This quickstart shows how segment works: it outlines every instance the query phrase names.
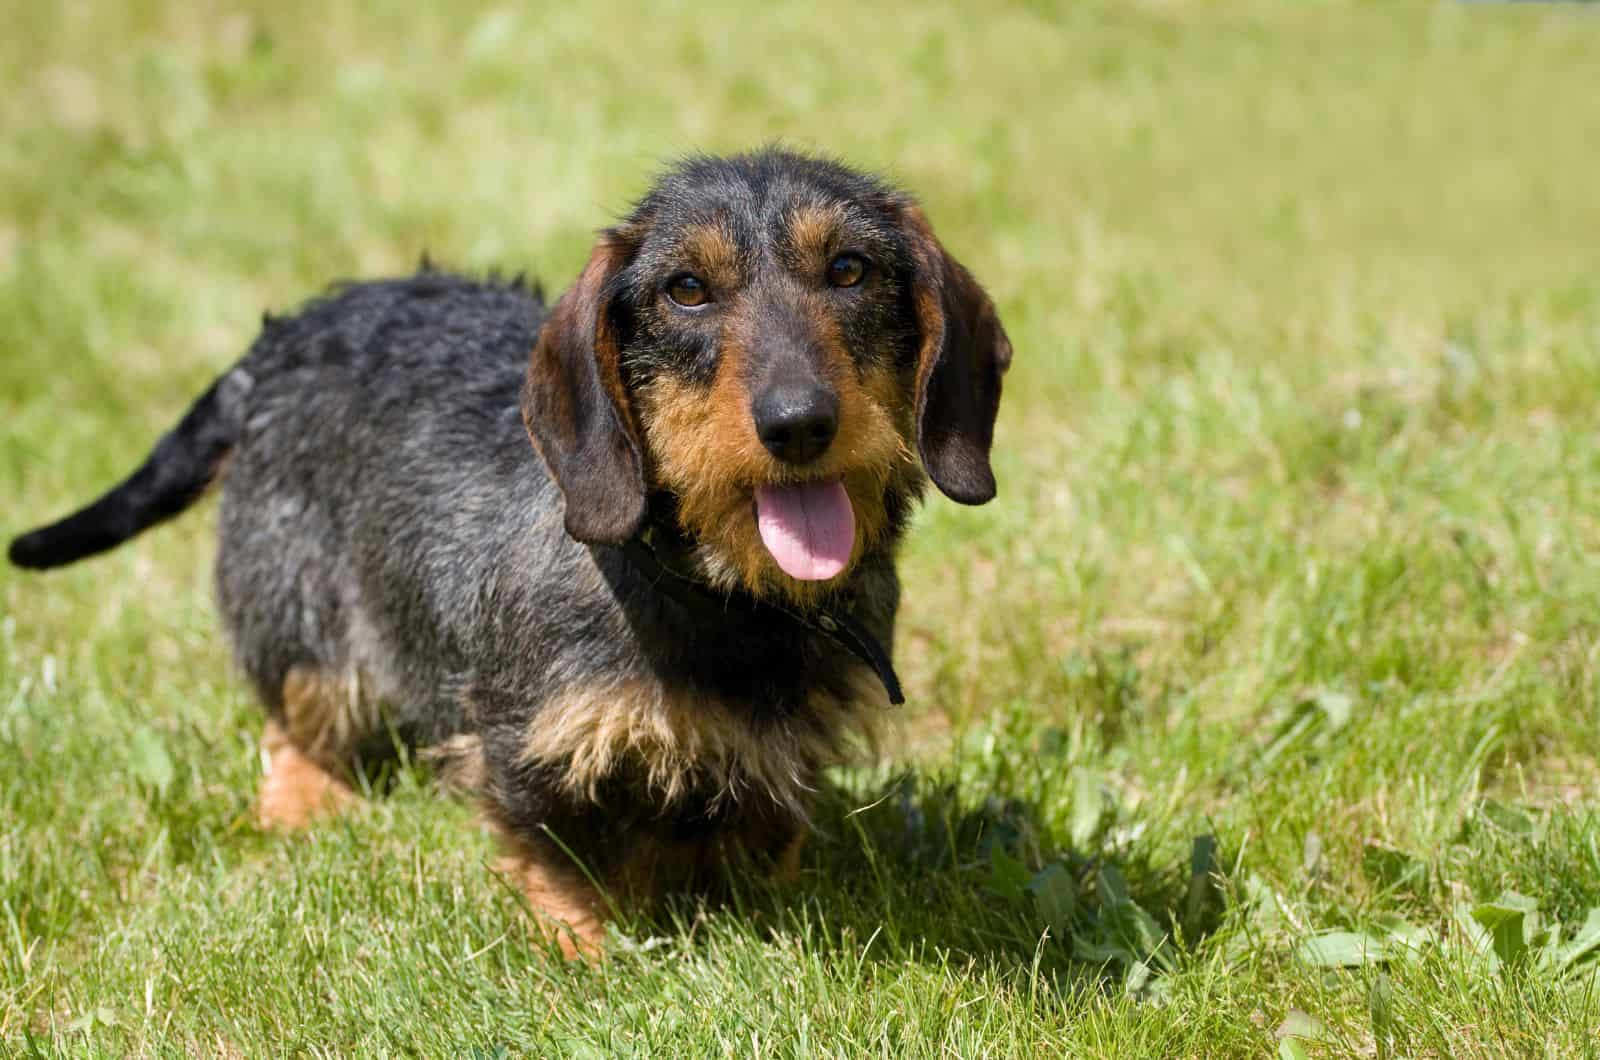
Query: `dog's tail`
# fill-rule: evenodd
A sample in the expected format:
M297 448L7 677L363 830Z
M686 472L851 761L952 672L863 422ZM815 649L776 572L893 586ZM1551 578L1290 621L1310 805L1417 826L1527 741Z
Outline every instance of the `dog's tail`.
M240 436L253 379L242 364L223 374L192 406L177 425L160 439L147 459L127 479L84 508L56 522L20 536L11 543L8 554L12 563L22 568L45 569L61 566L111 549L156 524L182 512L205 492Z

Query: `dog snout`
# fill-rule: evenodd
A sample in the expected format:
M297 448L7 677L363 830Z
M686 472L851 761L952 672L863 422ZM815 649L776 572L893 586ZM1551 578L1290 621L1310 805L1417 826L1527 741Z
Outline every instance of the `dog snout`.
M839 398L831 390L812 382L790 382L769 387L753 401L752 412L757 433L765 448L776 458L787 463L802 464L812 462L826 452L838 432Z

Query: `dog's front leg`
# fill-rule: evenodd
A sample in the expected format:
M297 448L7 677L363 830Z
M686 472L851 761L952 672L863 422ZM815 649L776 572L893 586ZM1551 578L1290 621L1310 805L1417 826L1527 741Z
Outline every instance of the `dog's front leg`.
M542 932L556 941L567 959L599 960L606 931L606 900L599 890L583 873L569 864L559 864L535 851L521 847L501 858L497 867L526 898Z

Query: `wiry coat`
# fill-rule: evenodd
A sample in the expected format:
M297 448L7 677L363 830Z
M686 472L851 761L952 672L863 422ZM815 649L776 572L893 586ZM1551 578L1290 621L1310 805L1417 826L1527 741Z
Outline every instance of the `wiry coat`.
M885 696L875 671L790 614L827 606L848 614L878 643L890 645L899 594L892 552L928 475L949 495L976 504L994 493L986 458L1009 345L984 292L939 246L911 200L869 177L814 159L772 150L727 160L694 159L668 174L621 225L604 233L582 277L550 311L527 286L436 273L344 286L286 318L274 319L129 480L83 511L12 544L14 562L49 567L103 550L182 509L215 478L223 482L216 588L238 659L268 709L279 746L335 779L354 762L407 745L428 751L478 792L512 848L511 866L534 903L593 945L602 915L587 878L626 893L689 882L733 844L772 859L792 853L819 770L871 732ZM842 481L857 517L848 571L825 584L792 582L775 570L754 531L750 490L813 476ZM753 395L778 372L807 372L841 409L836 445L805 467L772 459L748 424ZM688 607L620 547L649 531L671 569L698 581L707 598L779 599L774 609ZM713 311L687 310L661 293L691 269L719 293ZM810 279L844 247L853 258L850 291Z

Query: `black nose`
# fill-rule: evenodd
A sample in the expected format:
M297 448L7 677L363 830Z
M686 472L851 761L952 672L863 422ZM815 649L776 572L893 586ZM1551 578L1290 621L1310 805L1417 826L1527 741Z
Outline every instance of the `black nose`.
M756 431L765 447L779 460L796 464L808 463L820 457L827 449L836 435L838 426L838 397L831 391L812 384L789 384L770 387L755 400L752 410Z

